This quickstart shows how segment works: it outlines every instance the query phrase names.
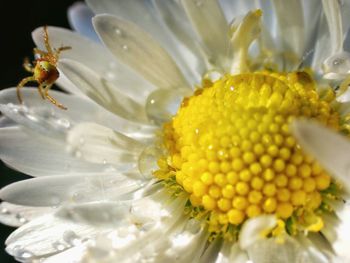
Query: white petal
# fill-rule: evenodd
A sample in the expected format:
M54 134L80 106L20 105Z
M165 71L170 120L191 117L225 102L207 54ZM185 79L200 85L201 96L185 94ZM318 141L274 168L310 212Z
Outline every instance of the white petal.
M227 56L228 48L229 44L228 33L229 28L223 13L219 4L216 0L210 0L190 1L182 0L181 3L186 11L189 18L204 44L208 50L209 55L210 53L210 58L218 67L225 68L225 63L224 58L228 57Z
M57 206L63 204L69 204L107 200L112 200L130 198L130 194L142 187L142 183L131 179L125 176L119 175L114 172L109 174L105 173L96 174L96 176L88 176L84 175L78 176L69 176L65 175L44 177L30 179L13 183L1 189L0 194L1 199L15 204L29 206L50 206L48 207Z
M203 48L200 43L200 40L193 29L189 20L185 12L178 2L179 1L173 0L166 1L160 0L153 0L154 4L156 7L163 21L169 29L180 42L181 45L178 45L180 48L182 44L191 51L189 55L185 48L181 53L187 58L194 57L191 60L187 59L187 63L193 68L195 72L200 73L196 77L197 83L201 81L202 76L208 69L208 59ZM193 65L190 65L190 61L193 61Z
M130 205L117 202L95 202L93 203L65 206L58 210L56 214L57 217L68 220L72 222L89 224L95 227L117 227L121 225L126 223L125 220L128 219L127 217L130 210Z
M273 0L275 11L277 18L277 23L279 31L278 39L281 45L281 49L284 52L288 52L288 51L297 56L298 60L294 61L299 64L299 60L303 54L305 46L304 18L303 15L302 1L298 0L290 1L286 2L282 0Z
M124 135L106 127L93 123L81 123L70 130L67 136L67 140L70 150L80 155L80 157L91 162L103 164L109 163L120 169L126 170L136 165L139 156L145 145Z
M339 180L343 183L348 191L350 191L350 182L349 178L350 174L350 160L349 156L350 148L350 142L347 138L328 129L312 121L300 120L294 122L292 126L292 133L298 140L298 142L302 147L307 152L314 156L321 164Z
M249 66L249 62L248 51L253 41L257 39L260 33L261 29L261 11L257 10L248 12L245 16L237 18L233 20L230 26L231 36L230 40L232 45L233 59L230 72L233 74L250 71Z
M10 166L24 173L34 176L48 176L60 174L74 175L75 174L89 174L104 171L108 166L101 164L92 164L82 160L71 154L66 150L66 146L62 140L52 139L26 132L22 129L16 128L4 128L0 129L0 156L3 161Z
M260 240L251 245L248 249L249 258L252 262L257 263L292 263L290 262L300 263L304 262L317 263L317 262L311 260L310 256L306 253L303 247L299 244L295 238L286 236L283 244L276 242L275 238L269 238L265 240ZM327 263L321 261L318 263Z
M350 207L348 203L344 205L344 208L339 211L337 211L337 215L338 215L340 220L340 224L336 226L332 225L331 227L333 227L336 232L337 236L335 240L331 244L337 255L341 256L343 258L344 262L349 262L350 260L350 253L349 248L350 238L349 234L350 228Z
M0 221L4 224L16 227L18 227L36 218L45 214L51 213L54 209L47 207L34 207L22 206L9 203L3 201L0 205Z
M180 33L181 36L185 33L191 32L189 23L181 32L175 31L169 32L168 28L164 25L164 17L161 17L157 11L152 1L136 0L130 1L118 0L114 1L104 0L88 0L87 3L93 9L96 14L110 14L133 23L144 30L154 38L171 56L176 62L189 81L193 84L198 83L205 70L205 63L203 60L200 47L193 45L194 41L193 35L190 37L192 45L187 45L186 43L182 43L183 38L177 35L173 35L170 33ZM171 9L172 16L179 16L184 12L180 9ZM166 19L171 19L170 17L166 17ZM170 1L162 1L167 3Z
M81 34L97 42L100 40L95 32L91 21L94 14L87 6L85 3L81 2L77 2L68 8L68 20L72 28Z
M27 256L27 259L58 253L66 249L81 243L83 239L89 238L96 234L96 230L89 227L56 218L51 215L47 215L34 220L20 227L9 236L6 242L6 251L15 257L24 260Z
M158 87L163 88L177 88L188 87L188 83L184 78L181 72L170 56L168 54L152 37L133 24L111 15L99 15L93 18L93 22L96 30L103 42L118 59L129 66L140 74L146 79Z
M105 77L108 81L114 81L124 87L123 91L129 95L136 98L138 96L144 100L147 99L140 96L144 93L139 93L140 88L151 91L155 88L124 65L115 60L106 49L102 45L80 35L79 34L66 29L54 27L48 27L48 31L51 45L54 47L58 47L63 45L72 47L72 49L61 53L60 58L66 58L75 60L85 65L93 70L98 74ZM38 27L32 34L35 43L40 50L45 50L43 38L43 29Z
M86 252L86 247L83 245L78 245L76 246L68 249L55 255L49 257L44 260L40 261L43 263L63 263L61 262L68 263L72 263L83 262L83 258Z
M18 123L34 130L42 134L55 137L58 135L62 136L69 128L80 122L95 122L119 131L132 137L147 139L154 136L155 127L148 125L143 125L123 119L109 112L92 102L80 97L67 95L61 92L51 91L51 95L68 108L68 110L61 110L50 103L42 100L36 88L26 88L22 89L22 94L24 101L24 106L19 105L18 99L16 93L16 88L5 89L0 92L0 109L4 115Z
M277 223L276 217L272 215L265 215L247 220L242 227L239 237L239 244L242 250L246 249L252 245L256 242L260 240L266 240L266 237L262 235L264 232L273 228Z
M330 34L330 38L331 50L332 54L342 51L343 47L343 36L342 21L340 9L338 0L336 1L322 0L323 9L326 17L329 29Z
M81 91L97 103L111 112L123 118L137 122L147 122L146 112L145 114L144 106L139 104L129 97L124 94L121 89L120 89L111 82L102 77L86 66L78 62L66 59L60 61L60 68L68 79L70 79L76 86L80 87ZM141 96L147 96L145 94Z

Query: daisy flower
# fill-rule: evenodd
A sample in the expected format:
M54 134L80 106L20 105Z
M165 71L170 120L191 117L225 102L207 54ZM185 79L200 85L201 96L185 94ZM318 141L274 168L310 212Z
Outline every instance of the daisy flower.
M23 104L19 102L15 87L0 92L1 127L0 132L0 157L6 164L35 178L11 184L0 191L1 203L0 221L18 227L6 240L6 251L22 262L100 262L217 262L257 263L286 262L349 262L349 224L349 142L350 120L347 88L350 82L350 55L346 50L349 44L347 33L350 25L350 2L333 0L311 1L155 0L151 1L87 0L87 5L80 2L69 9L68 15L74 31L48 26L49 43L55 48L66 47L59 57L57 67L60 73L57 84L68 93L50 91L51 96L64 106L59 108L40 97L36 88L21 88ZM33 31L33 38L39 50L48 49L42 29Z

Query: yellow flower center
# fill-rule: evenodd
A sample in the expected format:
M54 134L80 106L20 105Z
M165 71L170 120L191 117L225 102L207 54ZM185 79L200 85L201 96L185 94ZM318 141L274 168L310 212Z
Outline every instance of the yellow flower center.
M236 75L226 75L216 82L204 81L203 88L197 90L192 97L185 98L178 112L169 123L164 124L164 144L168 155L158 161L160 169L153 174L166 182L174 181L188 194L191 208L206 215L210 232L223 233L231 226L239 226L247 219L263 214L274 214L280 219L286 222L292 219L300 225L305 225L309 231L318 231L324 226L318 215L323 199L322 192L331 187L331 178L314 159L304 153L289 130L289 125L296 116L316 119L339 131L339 115L329 103L334 100L334 93L327 89L322 96L317 93L315 83L307 72L280 73L263 72Z

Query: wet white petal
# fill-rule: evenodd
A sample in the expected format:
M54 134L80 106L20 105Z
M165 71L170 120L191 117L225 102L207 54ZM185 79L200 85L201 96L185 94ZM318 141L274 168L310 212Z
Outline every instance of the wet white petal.
M52 213L53 209L54 208L46 207L36 207L22 206L13 204L6 202L2 202L0 205L0 221L4 224L16 227L18 227L40 216L47 214Z
M298 140L298 142L306 152L308 152L313 156L330 172L345 185L346 189L350 191L350 182L349 178L350 174L350 159L348 154L350 151L350 142L347 138L328 129L314 122L303 120L298 120L292 126L292 132Z
M81 261L83 257L83 256L86 252L86 246L82 245L78 245L73 247L58 253L58 254L51 256L43 260L42 263L63 263L61 262L70 263L76 263Z
M250 260L255 263L292 263L290 262L299 263L309 262L312 263L317 263L316 261L312 261L308 254L300 244L293 238L286 236L283 244L276 242L275 238L269 238L265 240L259 240L247 248ZM318 263L327 263L321 261Z
M186 58L187 63L193 70L197 74L193 74L197 83L201 81L201 77L208 69L208 58L203 47L202 46L199 39L191 25L191 24L184 10L180 5L178 1L174 0L162 1L164 0L153 0L154 4L156 7L163 21L171 32L180 42L177 46L181 48L183 44L190 52L186 52L186 49L182 48L183 51L179 53Z
M68 79L70 79L75 85L80 87L81 91L97 103L111 112L123 118L137 122L147 122L147 118L145 112L144 107L136 102L131 98L127 96L116 86L114 84L103 77L97 74L93 70L78 62L66 59L63 59L60 63L60 68Z
M71 26L74 30L87 37L97 42L99 41L99 39L93 27L92 22L91 20L94 14L93 13L87 6L87 5L82 2L77 2L68 8L68 19Z
M271 215L265 215L247 220L243 225L239 236L239 244L241 248L242 249L246 249L252 245L256 242L260 240L266 240L266 237L264 235L265 232L271 229L277 224L277 220L275 216Z
M245 16L237 18L233 20L230 26L230 30L232 35L230 40L232 45L233 59L230 72L233 74L250 71L248 63L249 63L248 50L253 41L257 39L260 33L261 29L261 11L249 11Z
M60 209L56 212L56 216L73 222L90 224L91 226L99 228L102 227L115 227L119 226L124 223L124 225L131 207L126 202L125 204L118 202L95 202L91 203L88 203L76 205L65 206Z
M96 230L88 226L85 226L81 224L77 224L59 219L51 215L47 215L36 219L24 225L13 232L6 241L6 251L15 257L24 259L25 257L32 258L58 253L66 249L79 244L96 233Z
M205 62L204 64L200 47L195 48L193 45L193 35L191 36L192 44L190 46L183 42L182 36L186 31L189 36L192 33L191 28L188 23L182 32L176 31L169 32L168 28L165 25L164 17L158 12L153 1L136 0L130 1L118 0L114 1L104 0L88 0L87 3L93 9L96 14L110 14L131 22L144 30L154 38L171 56L180 67L186 78L192 84L199 83L201 75L204 73ZM183 10L174 8L171 12L173 16L180 16ZM162 1L167 5L169 1ZM184 23L186 19L185 20L181 22Z
M78 176L61 175L57 176L42 177L16 182L5 187L0 190L0 198L14 204L30 206L46 206L51 207L66 204L70 204L106 200L114 200L126 198L130 198L129 194L137 190L142 187L142 182L136 181L123 175L119 175L114 172L109 174L105 173L96 174L96 176L88 176L84 175Z
M152 37L132 23L110 15L99 15L94 17L93 22L96 30L103 42L118 59L129 66L140 74L146 79L158 87L163 88L177 88L188 87L188 84L178 67L168 54Z
M229 41L227 33L229 28L221 9L219 3L215 0L207 0L187 1L183 0L181 3L186 11L196 31L200 37L204 44L210 57L210 60L218 66L225 69L226 63L225 59L228 54L228 49Z
M343 47L343 35L342 22L340 9L339 5L339 1L336 1L322 0L323 9L326 17L329 29L330 34L330 38L331 50L332 54L342 51Z
M90 162L104 164L109 163L120 169L125 170L135 166L139 156L145 145L116 131L94 123L81 123L70 130L67 136L67 142L70 151L78 153L81 158Z
M305 44L304 19L303 15L302 2L301 0L288 1L278 0L273 1L277 18L277 23L279 31L278 40L280 43L280 47L283 52L292 52L292 54L296 56L296 60L294 66L296 66L304 52Z
M68 108L68 110L61 110L50 103L42 100L36 88L31 88L25 87L22 91L24 101L24 105L20 105L16 93L16 88L5 89L0 92L0 109L4 115L18 123L36 131L41 134L54 137L63 136L66 131L77 123L86 121L89 122L94 122L116 130L135 138L146 139L153 138L155 127L148 125L144 125L121 118L105 110L96 104L81 97L67 95L61 92L51 91L51 95Z
M102 164L92 164L79 159L67 151L63 140L53 139L29 133L17 127L13 128L4 128L0 129L0 157L4 162L13 168L27 174L34 176L48 176L60 174L74 175L75 174L89 174L103 171L107 168Z

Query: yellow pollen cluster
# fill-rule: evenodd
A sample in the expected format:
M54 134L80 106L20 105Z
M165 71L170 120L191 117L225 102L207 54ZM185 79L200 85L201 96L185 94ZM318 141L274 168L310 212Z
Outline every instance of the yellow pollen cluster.
M314 118L338 130L339 114L331 108L329 96L321 98L316 91L316 86L310 75L305 72L281 73L257 72L224 77L214 83L207 83L206 87L197 90L193 96L184 100L178 112L170 122L164 125L164 143L168 153L168 168L175 177L176 181L188 194L192 206L201 208L209 213L209 226L215 231L215 226L230 225L239 225L249 218L264 214L275 214L283 220L287 220L297 211L315 211L322 203L321 191L330 187L331 178L313 158L303 153L289 130L289 125L295 117ZM158 175L166 172L158 171Z

